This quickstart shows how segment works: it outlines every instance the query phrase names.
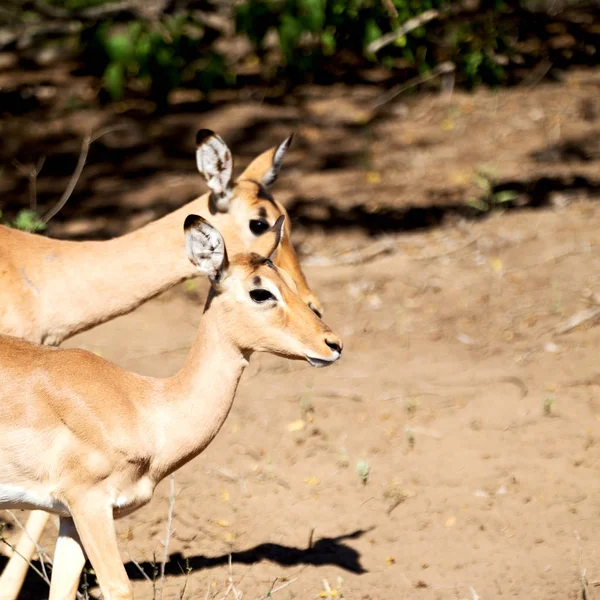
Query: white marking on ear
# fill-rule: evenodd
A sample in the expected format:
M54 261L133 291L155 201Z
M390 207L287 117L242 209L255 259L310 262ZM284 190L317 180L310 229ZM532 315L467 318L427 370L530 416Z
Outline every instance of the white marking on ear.
M196 156L198 169L206 181L211 191L217 211L224 212L228 210L231 197L231 182L233 167L233 161L231 152L221 137L207 128L197 131L196 138L197 149Z
M263 183L266 187L270 187L276 180L279 174L286 153L293 139L293 134L292 134L282 142L275 151L273 157L272 165L269 171L263 176Z
M220 233L202 217L195 215L189 215L186 219L184 225L187 255L191 262L196 266L198 270L207 275L212 284L218 284L223 280L228 264L228 260L224 241Z

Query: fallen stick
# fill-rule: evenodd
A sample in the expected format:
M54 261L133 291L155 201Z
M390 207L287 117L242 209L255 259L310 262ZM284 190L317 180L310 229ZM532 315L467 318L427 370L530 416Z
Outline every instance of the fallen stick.
M394 42L397 38L401 37L436 18L440 15L439 11L433 9L423 12L422 14L408 20L396 30L386 34L377 40L370 43L367 47L367 52L374 54L378 52L382 48Z
M572 316L562 325L556 329L555 334L557 335L561 335L569 332L586 322L590 321L600 316L600 307L594 307L592 308L586 309Z

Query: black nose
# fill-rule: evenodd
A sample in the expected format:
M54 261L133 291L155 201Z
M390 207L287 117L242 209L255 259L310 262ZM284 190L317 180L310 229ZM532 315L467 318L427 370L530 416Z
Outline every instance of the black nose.
M341 347L338 343L329 341L330 340L325 340L326 345L331 349L334 351L337 351L340 355L342 351Z

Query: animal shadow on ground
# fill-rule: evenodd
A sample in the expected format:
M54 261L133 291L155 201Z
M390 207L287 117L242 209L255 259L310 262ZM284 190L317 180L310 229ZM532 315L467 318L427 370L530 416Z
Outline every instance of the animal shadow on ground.
M263 543L246 550L231 553L231 560L233 564L244 564L249 565L266 560L286 567L302 565L310 565L315 566L330 565L339 567L347 571L357 574L363 574L367 572L360 563L360 554L354 549L346 544L346 540L359 538L369 531L361 529L347 534L332 538L321 538L305 549L273 543ZM170 555L165 567L165 574L170 575L183 575L187 567L193 570L203 569L227 565L229 561L229 553L214 557L208 557L200 555L184 558L179 552ZM129 576L133 581L144 578L137 565L130 562L125 565ZM147 574L151 574L155 566L148 562L138 564Z
M286 567L304 565L320 566L327 565L335 566L356 574L363 574L367 572L361 564L359 553L344 542L362 537L368 530L361 529L336 537L326 537L316 540L310 547L305 549L273 543L262 543L246 550L231 553L232 563L249 565L266 560ZM165 567L165 575L170 576L177 576L185 574L187 568L198 570L228 565L230 553L212 557L198 555L185 558L178 552L170 555ZM20 596L20 600L39 600L47 598L48 586L33 569L30 569ZM130 562L125 565L130 580L141 580L146 578L140 571L140 567L151 578L157 565L150 562L135 563ZM96 585L95 577L88 575L88 584L92 587ZM0 557L0 573L7 561L6 557ZM31 563L38 571L41 567L38 560Z

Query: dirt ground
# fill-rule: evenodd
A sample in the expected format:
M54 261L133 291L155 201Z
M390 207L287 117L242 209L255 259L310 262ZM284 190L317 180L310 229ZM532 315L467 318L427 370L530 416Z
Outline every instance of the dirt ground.
M301 102L276 107L256 102L223 106L203 115L181 112L163 118L162 124L187 147L159 170L161 155L150 142L137 154L135 143L123 157L133 174L146 165L144 176L114 179L92 161L81 198L54 227L52 234L77 237L139 226L203 191L191 154L194 129L203 125L218 130L244 162L294 128L297 140L273 193L289 206L309 281L325 305L325 319L345 340L344 356L336 366L322 370L268 356L255 356L242 381L232 413L214 443L201 456L177 472L165 597L204 598L234 598L229 578L242 598L306 599L332 597L362 600L515 598L556 599L600 598L600 373L596 354L600 339L600 240L600 70L572 72L560 83L440 97L424 95L401 102L367 125L363 110L373 94L368 88L329 88L326 94L306 90ZM70 340L65 346L91 349L127 369L157 376L171 375L181 366L202 310L205 282L192 282L177 287L132 313ZM118 523L121 550L140 600L153 598L153 587L136 568L134 560L152 577L152 563L162 559L171 483L164 481L149 506ZM76 114L39 127L81 129L89 119ZM93 212L103 203L122 207L112 219ZM34 574L24 598L41 598ZM42 543L52 549L51 531Z

